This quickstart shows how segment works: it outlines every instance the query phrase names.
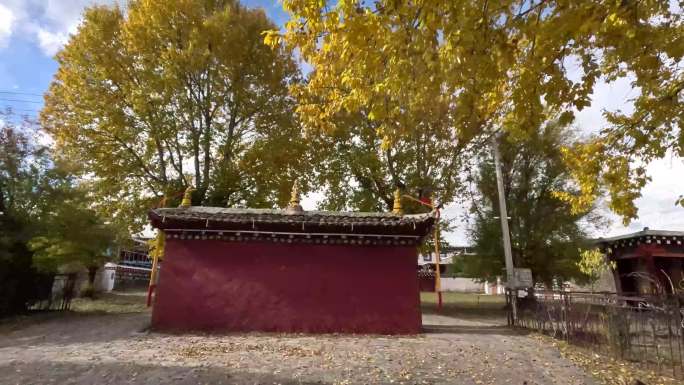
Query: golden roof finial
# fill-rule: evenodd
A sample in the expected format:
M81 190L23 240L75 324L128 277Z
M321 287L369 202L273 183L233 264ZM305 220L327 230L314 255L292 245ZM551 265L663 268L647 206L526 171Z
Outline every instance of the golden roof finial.
M163 230L159 229L155 238L148 241L150 251L150 255L157 258L162 259L164 255L165 241L165 235Z
M395 214L399 215L403 215L403 209L401 199L401 190L398 186L394 192L394 197L393 208L392 213Z
M300 193L299 184L298 180L295 180L293 184L290 201L289 202L288 207L288 211L303 211L303 209L301 205L300 204Z
M192 186L188 186L184 193L182 201L179 207L181 207L186 208L191 206L192 204L192 192L196 190Z

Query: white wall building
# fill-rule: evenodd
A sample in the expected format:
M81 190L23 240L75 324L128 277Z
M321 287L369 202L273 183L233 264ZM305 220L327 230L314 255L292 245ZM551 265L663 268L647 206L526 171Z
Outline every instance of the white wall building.
M482 282L478 279L463 277L453 277L441 276L441 289L445 292L480 293L495 295L505 294L505 288L500 278L495 282ZM446 266L452 263L455 257L470 255L474 255L470 246L452 246L443 248L440 253L440 270L442 273L446 272ZM434 271L436 262L433 251L429 253L418 255L418 264L422 269Z

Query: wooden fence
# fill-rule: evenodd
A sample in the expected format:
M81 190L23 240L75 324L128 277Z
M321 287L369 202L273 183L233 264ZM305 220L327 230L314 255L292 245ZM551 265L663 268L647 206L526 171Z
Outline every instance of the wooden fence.
M668 296L648 297L633 295L619 295L615 293L595 293L552 291L535 291L526 297L517 299L518 311L515 326L535 330L554 337L635 363L647 369L684 380L684 300L679 296Z

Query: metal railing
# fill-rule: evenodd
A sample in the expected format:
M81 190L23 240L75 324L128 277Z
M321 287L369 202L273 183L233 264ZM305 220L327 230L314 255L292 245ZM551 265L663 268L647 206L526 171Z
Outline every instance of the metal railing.
M538 331L566 341L572 344L581 346L634 363L646 369L677 378L684 379L684 299L678 296L657 296L619 295L615 293L598 293L551 291L536 291L526 297L517 299L518 311L515 326Z

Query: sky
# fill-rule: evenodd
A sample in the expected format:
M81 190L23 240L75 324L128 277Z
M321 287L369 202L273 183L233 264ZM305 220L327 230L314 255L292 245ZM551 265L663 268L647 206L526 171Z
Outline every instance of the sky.
M0 110L11 106L17 113L36 116L42 105L42 97L57 69L57 64L53 57L68 39L69 35L77 30L84 7L95 4L125 4L125 0L0 0ZM642 197L636 201L640 217L625 228L619 219L609 214L613 221L609 227L596 232L594 236L612 236L640 230L644 228L684 231L684 208L675 207L674 202L679 195L684 194L684 161L671 156L653 163L647 167L652 180L644 189ZM606 124L602 114L604 110L613 111L619 109L627 112L631 107L629 101L635 94L627 79L611 84L599 83L592 99L592 105L577 114L577 127L584 132L595 132ZM461 221L468 214L464 206L450 205L444 211L444 217L456 219L456 230L444 236L450 243L463 245L468 243L466 227ZM277 0L243 0L243 4L253 7L261 7L275 23L282 26L288 17ZM320 194L311 194L302 202L305 209L314 209Z

